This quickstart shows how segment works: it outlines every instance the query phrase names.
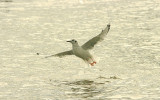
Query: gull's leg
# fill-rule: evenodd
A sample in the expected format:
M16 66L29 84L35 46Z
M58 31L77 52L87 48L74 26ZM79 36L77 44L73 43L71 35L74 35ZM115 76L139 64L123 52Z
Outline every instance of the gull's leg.
M88 67L90 63L91 66L94 66L94 62L93 64L92 61L89 57L88 59L84 60L88 65Z
M94 63L90 63L91 66L94 66Z
M97 63L92 56L91 59L93 62L93 64L96 64Z
M92 66L94 66L94 63L92 59L89 59L89 64Z

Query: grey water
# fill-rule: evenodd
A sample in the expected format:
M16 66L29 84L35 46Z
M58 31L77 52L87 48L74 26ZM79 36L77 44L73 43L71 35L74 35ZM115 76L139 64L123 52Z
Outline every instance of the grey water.
M0 3L0 100L160 100L160 32L159 34L160 26L160 0L5 0L1 0ZM66 43L66 40L74 39L78 40L80 45L81 45L94 36L98 35L101 31L109 23L111 24L111 28L104 41L95 46L95 48L91 51L97 61L96 65L92 67L87 65L80 59L74 56L67 56L63 58L51 57L53 58L44 59L44 57L50 55L63 51L71 49L71 44Z

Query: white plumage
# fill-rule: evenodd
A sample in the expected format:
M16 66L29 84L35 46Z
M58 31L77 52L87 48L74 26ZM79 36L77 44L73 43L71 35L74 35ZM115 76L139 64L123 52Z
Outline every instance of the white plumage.
M72 43L72 50L67 51L56 54L50 56L44 57L46 58L54 56L61 57L68 55L74 55L84 60L84 61L92 66L95 64L96 64L96 62L93 57L90 53L89 50L93 48L95 45L96 44L101 41L102 41L109 31L110 29L110 24L108 24L106 28L103 30L102 31L100 34L94 37L81 46L79 46L77 41L74 39L70 41L66 41Z

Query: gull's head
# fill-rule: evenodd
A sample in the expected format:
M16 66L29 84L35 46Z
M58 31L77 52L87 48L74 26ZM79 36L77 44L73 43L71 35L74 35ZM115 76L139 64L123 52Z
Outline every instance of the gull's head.
M66 42L69 42L73 44L74 46L74 44L78 44L78 42L74 39L71 40Z

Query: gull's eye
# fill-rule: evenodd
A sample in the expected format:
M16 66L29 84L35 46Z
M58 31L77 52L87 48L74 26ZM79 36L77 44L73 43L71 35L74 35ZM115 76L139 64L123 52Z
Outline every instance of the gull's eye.
M75 43L77 42L76 40Z

